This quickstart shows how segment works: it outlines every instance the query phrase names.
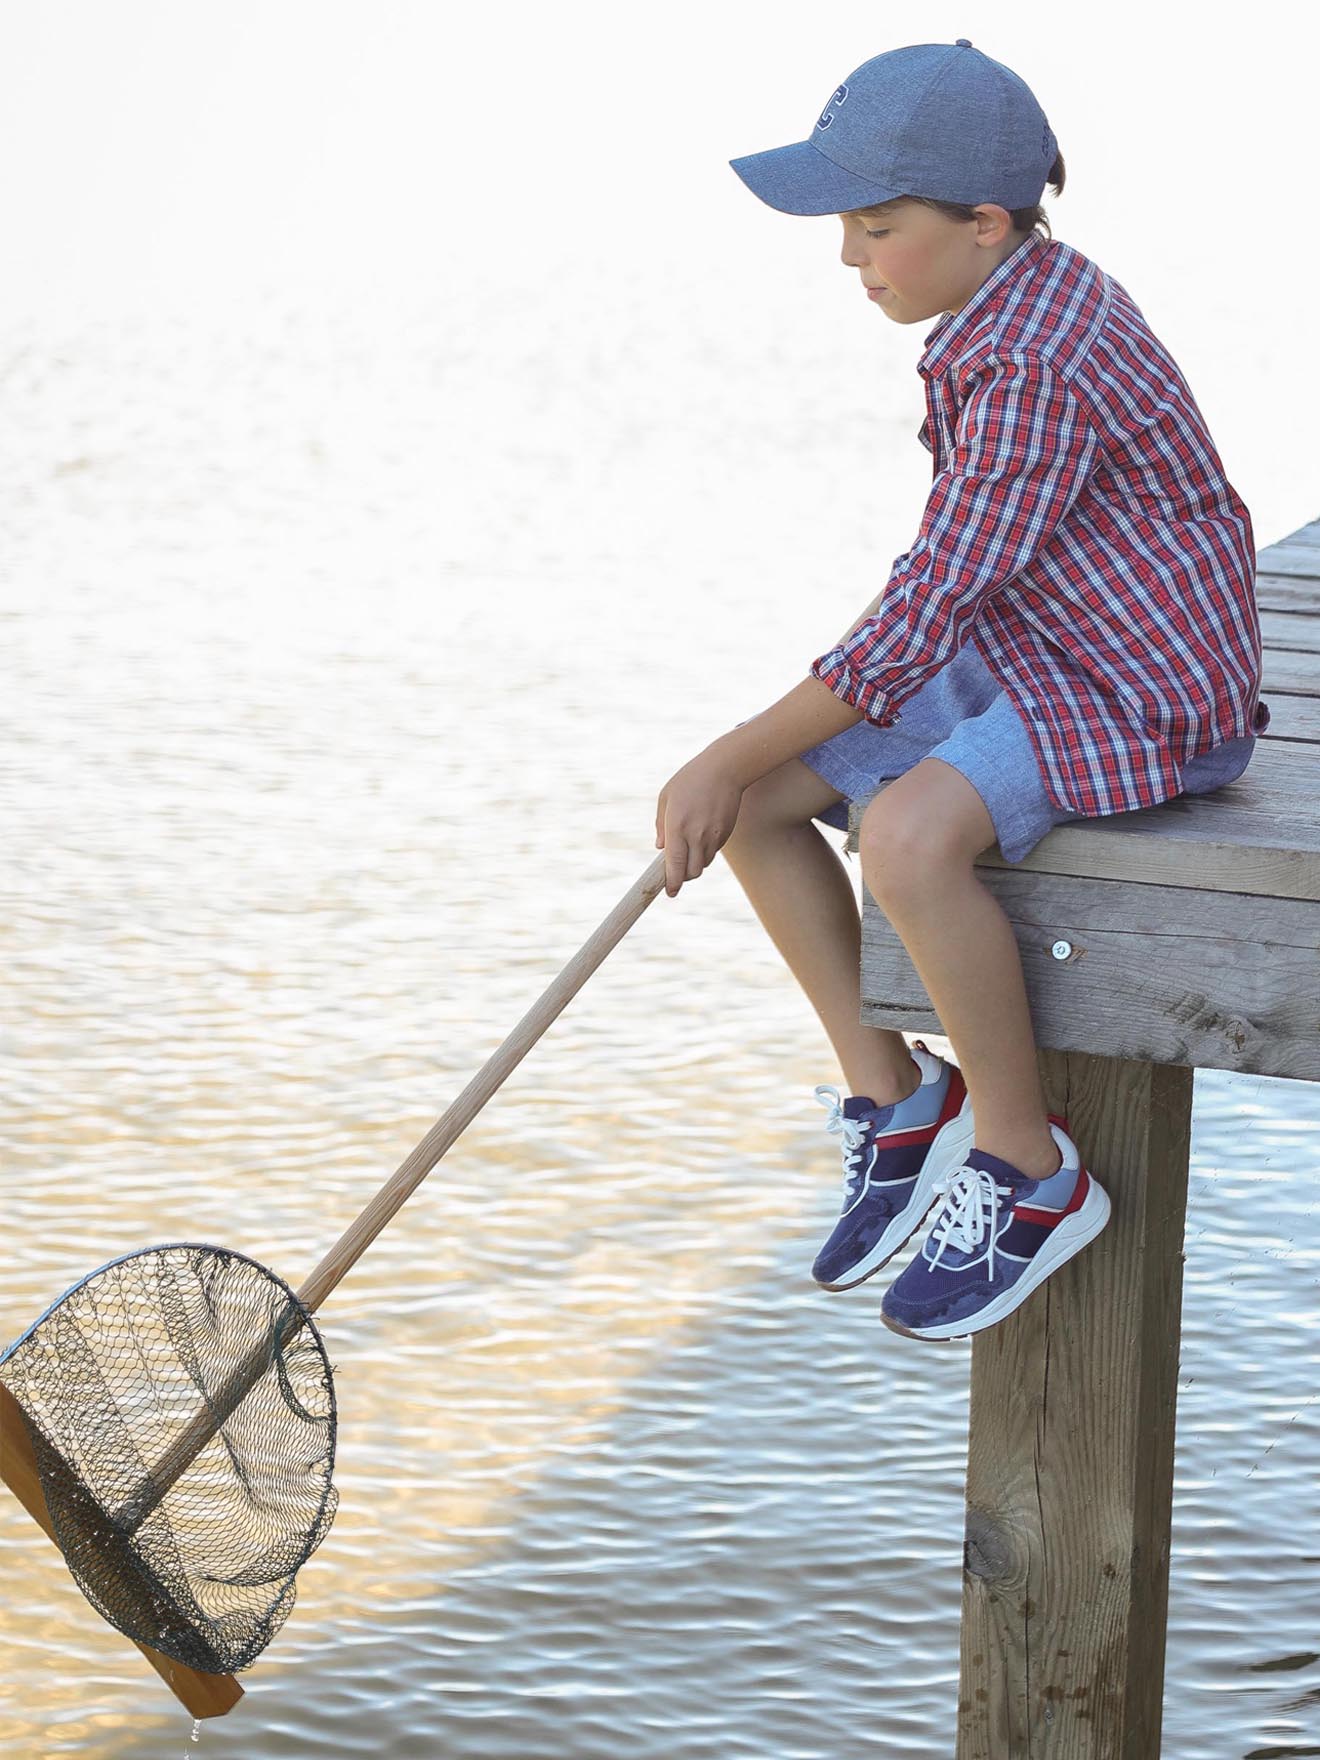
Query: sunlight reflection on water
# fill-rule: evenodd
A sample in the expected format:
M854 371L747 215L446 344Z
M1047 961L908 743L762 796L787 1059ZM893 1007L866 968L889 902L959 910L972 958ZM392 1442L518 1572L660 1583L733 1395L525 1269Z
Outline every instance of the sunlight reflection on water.
M533 332L490 354L441 308L402 316L277 310L86 333L27 332L11 359L5 465L16 512L0 801L7 841L6 1256L0 1335L6 1341L91 1267L149 1240L215 1238L299 1280L649 861L656 790L693 749L785 689L871 595L821 566L817 536L856 493L842 438L805 455L762 380L756 337L711 380L701 331L672 336L642 415L596 394L636 365L628 335ZM579 1759L833 1756L883 1736L893 1753L945 1760L957 1675L967 1353L910 1350L877 1325L875 1288L841 1300L814 1288L808 1267L837 1202L837 1149L822 1136L811 1085L837 1078L824 1038L722 864L673 901L657 900L322 1312L341 1397L340 1517L300 1579L299 1606L232 1717L205 1730L207 1756L357 1753ZM1168 1741L1187 1760L1246 1750L1269 1711L1316 1712L1314 1461L1317 1097L1310 1085L1208 1072L1197 1078L1170 1615ZM160 1754L181 1728L155 1680L89 1610L28 1520L1 1499L0 1737L17 1756ZM909 408L875 421L896 536L921 474ZM803 422L820 414L805 357Z

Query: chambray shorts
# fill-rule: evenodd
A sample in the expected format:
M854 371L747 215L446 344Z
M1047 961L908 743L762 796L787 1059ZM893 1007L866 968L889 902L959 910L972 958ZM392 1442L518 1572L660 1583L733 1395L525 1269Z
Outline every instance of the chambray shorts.
M883 781L899 777L925 757L937 757L963 773L982 796L995 828L1000 852L1007 863L1021 862L1054 825L1082 817L1055 806L1047 793L1034 750L1019 713L991 671L971 635L953 658L902 705L897 723L885 728L864 720L801 754L802 761L845 798L816 816L820 822L846 831L849 801L870 797ZM1182 770L1183 793L1206 793L1239 777L1248 766L1256 744L1255 735L1232 739L1190 761Z

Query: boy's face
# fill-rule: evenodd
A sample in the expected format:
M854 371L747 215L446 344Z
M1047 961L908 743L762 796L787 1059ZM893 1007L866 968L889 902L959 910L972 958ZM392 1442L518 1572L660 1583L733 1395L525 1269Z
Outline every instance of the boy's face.
M843 225L842 263L859 270L870 299L898 324L920 323L944 312L957 312L999 263L1021 244L1025 235L1013 232L1009 211L999 205L983 204L975 208L976 221L958 222L920 203L901 199L878 210L861 210L839 215Z

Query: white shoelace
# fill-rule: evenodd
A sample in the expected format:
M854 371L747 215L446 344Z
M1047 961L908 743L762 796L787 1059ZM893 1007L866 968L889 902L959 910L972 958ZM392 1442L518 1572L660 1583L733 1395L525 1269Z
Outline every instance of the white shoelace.
M1012 1202L1015 1195L1011 1187L998 1185L991 1171L964 1165L946 1175L936 1184L935 1193L943 1195L944 1202L928 1238L937 1244L934 1256L927 1260L928 1269L933 1271L940 1262L947 1245L967 1254L973 1254L988 1236L987 1251L969 1260L971 1265L986 1259L989 1273L993 1275L1001 1196Z
M861 1164L868 1121L846 1117L843 1110L843 1098L834 1086L821 1084L815 1087L814 1095L821 1104L831 1108L825 1124L827 1131L840 1136L843 1161L843 1188L845 1211L855 1203L864 1191L878 1153L877 1145L872 1144L869 1159L864 1169Z

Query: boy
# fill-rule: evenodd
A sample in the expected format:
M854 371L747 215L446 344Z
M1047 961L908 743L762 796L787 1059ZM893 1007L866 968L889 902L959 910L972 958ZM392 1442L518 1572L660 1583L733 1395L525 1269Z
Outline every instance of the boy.
M1019 862L1054 823L1135 809L1220 786L1243 772L1270 714L1259 698L1260 634L1254 598L1254 534L1181 372L1124 289L1085 256L1039 231L1044 182L1063 190L1064 163L1040 104L1017 75L964 40L896 49L862 64L832 95L807 140L730 162L755 195L782 212L841 217L844 262L894 323L935 323L921 359L934 480L917 539L854 627L780 702L716 740L668 781L658 800L656 829L671 897L723 850L759 917L820 1015L852 1091L816 1088L844 1150L844 1208L812 1271L827 1289L849 1288L883 1267L942 1196L929 1236L881 1302L886 1325L919 1339L967 1336L1001 1320L1105 1227L1110 1207L1061 1118L1047 1115L1017 942L999 903L974 875L974 859L997 841L1005 861ZM859 921L851 882L812 820L846 827L848 800L873 796L858 831L864 881L904 942L960 1061L956 1066L894 1033L859 1024Z

